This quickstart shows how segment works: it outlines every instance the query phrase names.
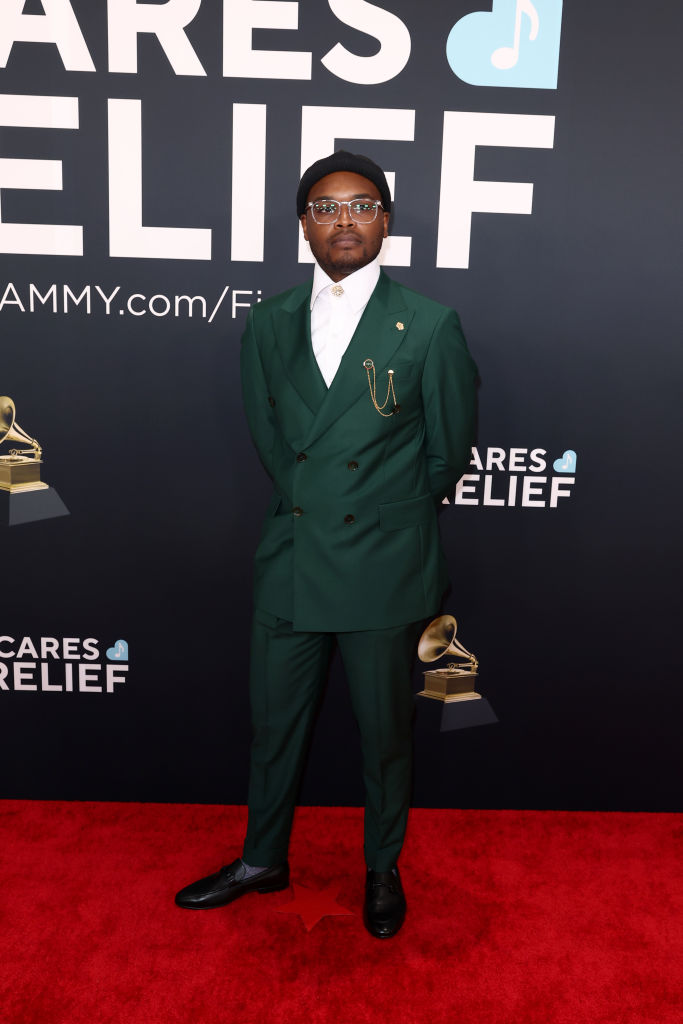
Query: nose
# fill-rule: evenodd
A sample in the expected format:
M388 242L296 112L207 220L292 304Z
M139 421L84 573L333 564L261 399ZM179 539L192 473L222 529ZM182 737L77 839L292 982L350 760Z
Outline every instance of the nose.
M336 225L341 227L350 225L354 223L350 215L350 208L348 204L340 204L338 217L337 218Z

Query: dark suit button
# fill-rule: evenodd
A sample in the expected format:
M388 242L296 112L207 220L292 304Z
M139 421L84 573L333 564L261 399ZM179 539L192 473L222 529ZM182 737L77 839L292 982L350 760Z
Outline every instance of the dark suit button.
M300 463L304 462L307 460L307 456L304 452L299 452L296 457L296 461Z
M297 506L292 509L292 512L293 516L297 517L301 517L303 514L303 509Z
M347 514L344 518L345 525L346 524L353 524L355 521L355 517L351 514Z
M275 407L276 403L275 399L271 396L268 396L268 402L271 407Z
M359 467L358 468L358 463L355 461L350 461L347 465L348 470L353 471L357 470Z

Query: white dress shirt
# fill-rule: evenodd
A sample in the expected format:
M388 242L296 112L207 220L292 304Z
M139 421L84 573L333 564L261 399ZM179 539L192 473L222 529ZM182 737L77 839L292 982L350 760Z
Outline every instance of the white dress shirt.
M360 319L380 276L378 258L354 272L337 284L316 263L311 296L311 334L313 351L322 375L329 389Z

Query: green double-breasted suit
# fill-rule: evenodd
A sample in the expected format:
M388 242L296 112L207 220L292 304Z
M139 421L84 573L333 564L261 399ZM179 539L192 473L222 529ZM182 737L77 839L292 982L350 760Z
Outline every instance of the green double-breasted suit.
M369 866L384 871L396 858L407 811L410 751L410 650L418 624L435 613L448 580L436 518L440 501L453 488L466 467L473 438L476 373L455 312L396 283L382 273L328 390L313 354L310 331L310 282L252 307L242 342L242 387L246 414L256 448L274 487L255 560L255 615L251 682L254 725L249 832L244 858L260 866L282 859L296 789L320 680L324 675L331 637L337 636L351 685L354 708L361 727L366 785L375 791L366 808L366 854ZM390 811L392 839L382 838L382 826L368 820L370 802L376 808L400 802L401 813ZM282 784L278 802L288 807L274 813L270 794ZM389 392L389 369L393 370L393 392L380 412ZM393 781L390 759L402 762ZM400 673L400 696L391 688Z

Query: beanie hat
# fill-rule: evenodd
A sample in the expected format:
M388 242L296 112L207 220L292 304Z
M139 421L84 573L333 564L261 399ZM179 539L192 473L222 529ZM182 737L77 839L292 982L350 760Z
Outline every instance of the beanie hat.
M391 212L391 195L385 175L381 167L369 158L360 154L355 154L342 150L338 150L332 154L313 163L304 173L299 184L296 197L297 213L299 217L306 212L306 204L309 191L321 178L336 172L350 172L363 176L375 184L380 193L382 208L385 212Z

